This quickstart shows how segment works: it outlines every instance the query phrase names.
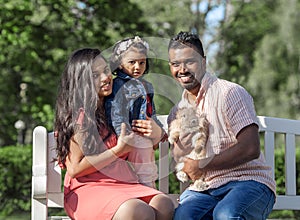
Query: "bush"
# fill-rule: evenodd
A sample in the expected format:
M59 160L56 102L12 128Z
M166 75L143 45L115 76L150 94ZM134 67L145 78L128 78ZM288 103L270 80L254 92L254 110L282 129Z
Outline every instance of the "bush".
M30 211L31 189L31 178L32 174L31 170L32 160L32 146L8 146L6 147L1 147L0 150L0 216L6 216L14 212L19 211Z

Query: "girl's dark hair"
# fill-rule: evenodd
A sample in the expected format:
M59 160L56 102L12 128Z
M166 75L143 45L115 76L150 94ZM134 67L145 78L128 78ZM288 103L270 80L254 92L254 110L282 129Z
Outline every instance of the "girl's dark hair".
M101 149L100 150L101 143L99 143L99 128L100 128L99 124L104 123L103 114L98 113L102 111L97 109L98 95L94 86L92 71L92 64L95 58L99 56L104 59L100 54L100 49L83 48L85 49L80 49L72 53L67 62L61 77L56 103L55 124L54 128L57 139L57 145L56 149L57 155L57 160L64 165L66 157L70 150L69 144L71 139L75 133L80 132L84 133L84 143L82 148L85 155L100 153ZM81 126L77 122L79 115L82 110L84 113L83 122Z
M134 37L126 38L116 43L113 48L113 51L110 57L110 67L113 73L115 73L117 69L118 70L121 63L123 54L131 47L133 47L139 51L140 52L144 54L148 57L149 46L147 42L137 36ZM147 74L149 70L149 60L150 59L146 58L146 68L144 73L142 74Z
M170 40L168 48L168 52L171 49L183 48L187 46L192 48L198 52L204 59L205 57L204 52L201 40L199 39L198 35L190 33L191 32L182 32L182 31L180 32Z

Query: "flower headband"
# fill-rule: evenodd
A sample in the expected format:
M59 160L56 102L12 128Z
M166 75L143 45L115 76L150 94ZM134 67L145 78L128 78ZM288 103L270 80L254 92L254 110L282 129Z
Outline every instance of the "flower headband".
M149 44L145 41L143 40L138 36L133 37L135 38L131 38L124 40L121 41L116 44L116 47L114 51L115 55L119 56L120 55L124 52L131 46L134 44L139 43L141 43L147 50L148 52L149 48Z

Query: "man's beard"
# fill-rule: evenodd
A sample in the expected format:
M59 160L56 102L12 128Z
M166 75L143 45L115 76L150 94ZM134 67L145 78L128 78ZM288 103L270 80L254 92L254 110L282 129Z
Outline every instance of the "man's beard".
M189 91L193 90L194 89L200 85L200 83L196 81L192 81L194 82L184 84L181 86L185 87L183 88Z
M187 90L189 91L194 89L200 85L201 83L196 79L194 74L190 73L186 74L183 74L182 76L190 75L191 79L192 79L191 82L189 82L181 83L182 87ZM179 78L180 76L180 75L178 76Z

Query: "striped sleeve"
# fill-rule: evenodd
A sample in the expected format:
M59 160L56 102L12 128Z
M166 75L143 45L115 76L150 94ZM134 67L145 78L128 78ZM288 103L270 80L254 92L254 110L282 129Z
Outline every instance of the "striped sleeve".
M253 101L253 99L249 93L242 87L236 84L232 84L235 85L231 87L226 96L225 101L225 109L227 117L228 122L233 131L235 136L245 127L251 124L258 124L257 119L256 113Z

